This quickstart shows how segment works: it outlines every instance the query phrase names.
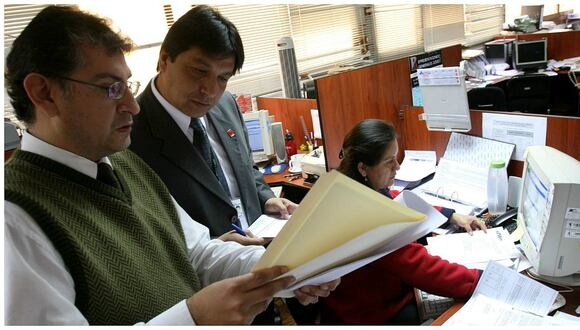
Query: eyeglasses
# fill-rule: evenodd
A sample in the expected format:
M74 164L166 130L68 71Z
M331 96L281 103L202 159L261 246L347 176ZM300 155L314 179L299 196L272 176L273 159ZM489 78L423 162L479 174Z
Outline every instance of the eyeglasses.
M108 86L104 86L84 81L74 79L67 77L63 77L59 76L55 78L66 80L79 83L91 86L100 88L107 91L107 97L114 100L119 100L124 97L128 89L132 95L136 96L139 90L140 82L136 81L135 82L127 81L117 81Z

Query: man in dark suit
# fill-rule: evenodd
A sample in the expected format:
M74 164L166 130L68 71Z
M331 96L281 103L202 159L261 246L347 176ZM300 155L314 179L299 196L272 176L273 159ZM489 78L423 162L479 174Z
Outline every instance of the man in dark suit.
M138 99L142 112L135 120L130 148L144 159L165 182L171 193L192 218L209 227L211 235L245 244L264 244L263 240L241 236L232 232L232 222L245 229L263 213L276 213L286 217L298 206L287 199L275 197L252 160L247 133L242 116L232 95L225 91L228 80L242 67L244 56L242 41L235 26L213 9L199 4L173 23L162 44L158 64L158 75L154 77Z

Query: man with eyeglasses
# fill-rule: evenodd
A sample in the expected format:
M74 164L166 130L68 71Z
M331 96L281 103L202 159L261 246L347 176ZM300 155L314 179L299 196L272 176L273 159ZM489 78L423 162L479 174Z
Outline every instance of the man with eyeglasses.
M208 229L192 220L174 200L159 177L137 156L128 150L133 118L140 110L134 98L140 84L128 82L131 75L123 54L131 49L131 42L112 31L105 20L79 11L73 7L48 6L35 17L16 39L6 60L6 85L17 117L28 125L20 147L5 166L4 317L8 325L148 324L152 325L231 324L247 324L266 307L274 294L292 283L292 277L276 278L286 271L286 267L275 267L249 272L264 251L263 247L248 247L209 238ZM297 290L304 303L316 301L319 296L326 296L339 282L335 281L319 286L307 286Z

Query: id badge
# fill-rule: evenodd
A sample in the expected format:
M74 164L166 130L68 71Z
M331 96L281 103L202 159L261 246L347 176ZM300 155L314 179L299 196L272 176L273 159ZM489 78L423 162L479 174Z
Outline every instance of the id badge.
M246 229L248 227L248 223L245 214L242 203L240 198L236 198L238 199L232 199L231 201L237 212L237 213L242 229Z

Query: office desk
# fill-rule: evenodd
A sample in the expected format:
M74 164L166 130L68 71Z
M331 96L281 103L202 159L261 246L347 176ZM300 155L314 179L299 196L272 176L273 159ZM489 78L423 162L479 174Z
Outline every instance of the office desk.
M575 313L575 309L579 306L580 302L580 287L574 287L575 291L566 293L560 293L566 298L566 304L557 310L578 317L579 315ZM465 304L466 300L457 301L457 302L434 321L431 325L441 325L445 322L459 310ZM545 283L544 284L557 290L559 287Z
M283 194L282 197L286 198L296 203L300 203L303 198L306 194L309 191L310 187L304 184L304 178L300 177L297 179L290 180L291 179L283 176L289 174L287 167L282 173L264 175L264 179L267 184L274 187L277 186L281 186L283 190Z

